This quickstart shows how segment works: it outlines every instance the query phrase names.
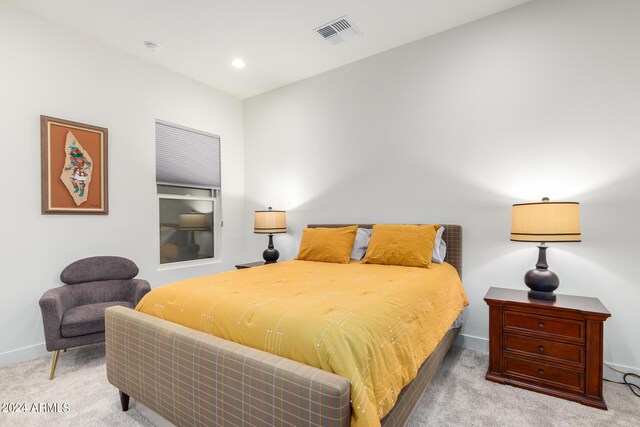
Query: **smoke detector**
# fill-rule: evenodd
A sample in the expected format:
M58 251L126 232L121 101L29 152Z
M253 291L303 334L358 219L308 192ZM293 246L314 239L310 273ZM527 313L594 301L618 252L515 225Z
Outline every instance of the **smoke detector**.
M145 41L144 44L151 52L157 52L161 49L161 45L159 43L152 41Z
M343 16L314 29L315 33L316 32L331 44L335 45L349 40L362 35L362 34L349 18Z

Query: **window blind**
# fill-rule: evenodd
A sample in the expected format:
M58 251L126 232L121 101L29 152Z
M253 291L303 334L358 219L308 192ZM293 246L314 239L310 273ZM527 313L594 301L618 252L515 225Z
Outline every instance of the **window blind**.
M170 185L211 187L221 189L220 168L220 137L213 135L161 121L156 121L156 180L158 184L166 184Z

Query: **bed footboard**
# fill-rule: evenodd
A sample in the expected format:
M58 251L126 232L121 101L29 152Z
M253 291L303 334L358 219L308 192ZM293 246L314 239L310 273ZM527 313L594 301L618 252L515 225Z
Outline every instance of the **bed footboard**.
M255 426L348 426L350 422L350 385L348 380L334 374L287 359L235 343L124 307L116 306L106 309L106 355L108 381L120 390L123 410L127 409L129 396L142 403L174 424L181 426L216 425Z

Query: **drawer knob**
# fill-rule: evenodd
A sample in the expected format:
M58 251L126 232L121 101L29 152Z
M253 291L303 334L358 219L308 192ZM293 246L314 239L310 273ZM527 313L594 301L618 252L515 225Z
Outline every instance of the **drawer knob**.
M544 328L544 324L543 322L539 322L538 325L540 329L543 329Z
M543 369L539 369L538 371L539 375L543 376L544 375L544 371Z
M538 350L540 353L544 353L545 349L544 346L540 346L539 345Z

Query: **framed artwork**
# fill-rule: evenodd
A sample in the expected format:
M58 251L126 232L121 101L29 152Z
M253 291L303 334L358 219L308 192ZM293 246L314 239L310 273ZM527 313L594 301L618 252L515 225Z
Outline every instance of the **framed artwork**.
M41 156L42 192L42 214L108 214L108 158L107 154L108 140L108 130L104 128L41 115Z

